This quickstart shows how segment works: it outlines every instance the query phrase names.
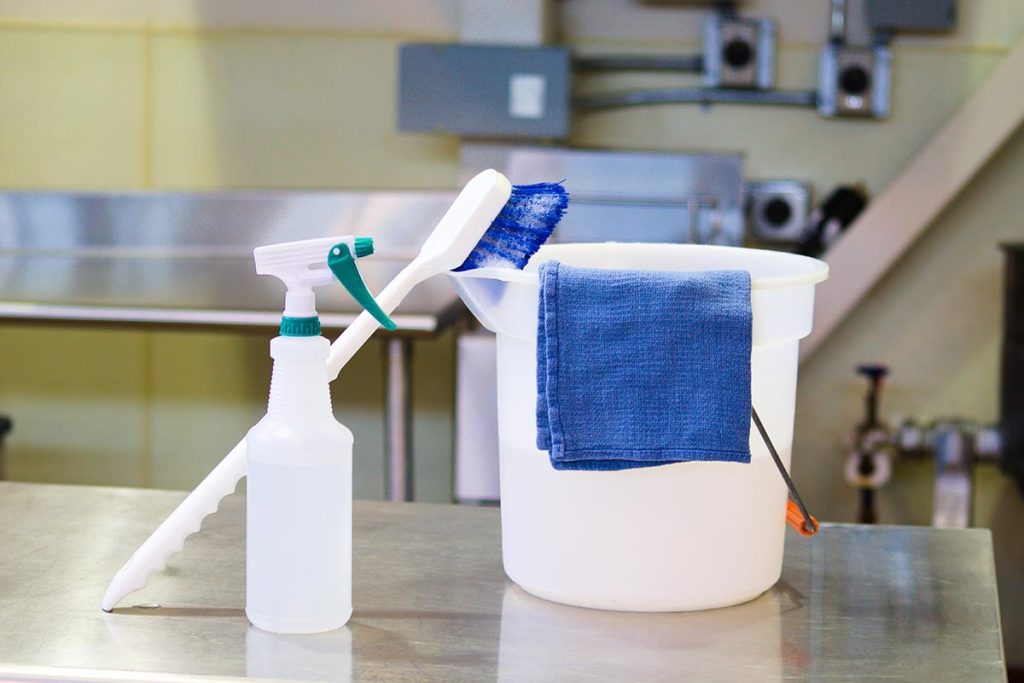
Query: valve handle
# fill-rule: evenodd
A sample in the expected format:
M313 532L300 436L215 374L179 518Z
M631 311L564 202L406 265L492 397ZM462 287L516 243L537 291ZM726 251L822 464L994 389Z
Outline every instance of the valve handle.
M874 381L880 380L889 374L889 369L887 366L879 364L864 364L856 366L856 370L857 374L864 376Z

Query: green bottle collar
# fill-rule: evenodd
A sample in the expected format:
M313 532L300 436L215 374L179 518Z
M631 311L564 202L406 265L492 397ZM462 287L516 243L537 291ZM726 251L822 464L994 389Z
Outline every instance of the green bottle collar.
M281 321L279 332L280 336L295 337L301 337L320 336L321 332L321 324L318 316L304 317L294 317L284 316Z

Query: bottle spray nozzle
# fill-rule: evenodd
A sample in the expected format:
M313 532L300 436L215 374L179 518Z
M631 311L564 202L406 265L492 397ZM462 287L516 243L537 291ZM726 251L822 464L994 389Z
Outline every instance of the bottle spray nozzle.
M312 288L329 284L337 278L357 301L373 315L382 326L389 330L395 329L396 325L378 305L366 287L355 265L356 259L373 253L373 239L366 237L343 236L297 241L258 247L253 251L257 274L274 275L284 282L287 288L282 333L302 336L320 333Z
M355 258L360 258L374 254L374 246L372 238L366 237L354 237L354 246Z

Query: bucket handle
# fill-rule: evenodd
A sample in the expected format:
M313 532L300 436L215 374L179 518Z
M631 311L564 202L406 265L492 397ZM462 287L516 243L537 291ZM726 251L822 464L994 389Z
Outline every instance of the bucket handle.
M756 411L752 405L751 416L780 473L788 488L791 499L787 500L786 520L789 525L803 536L807 537L815 535L820 529L819 523L808 511L768 434Z

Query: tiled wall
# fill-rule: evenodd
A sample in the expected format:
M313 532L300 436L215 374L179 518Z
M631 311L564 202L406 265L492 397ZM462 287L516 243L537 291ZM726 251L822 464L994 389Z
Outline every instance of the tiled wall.
M145 60L146 37L139 32L98 30L94 31L0 27L0 91L4 94L0 110L0 183L7 187L97 187L138 188L146 186L148 170L148 125L145 118L148 76Z

